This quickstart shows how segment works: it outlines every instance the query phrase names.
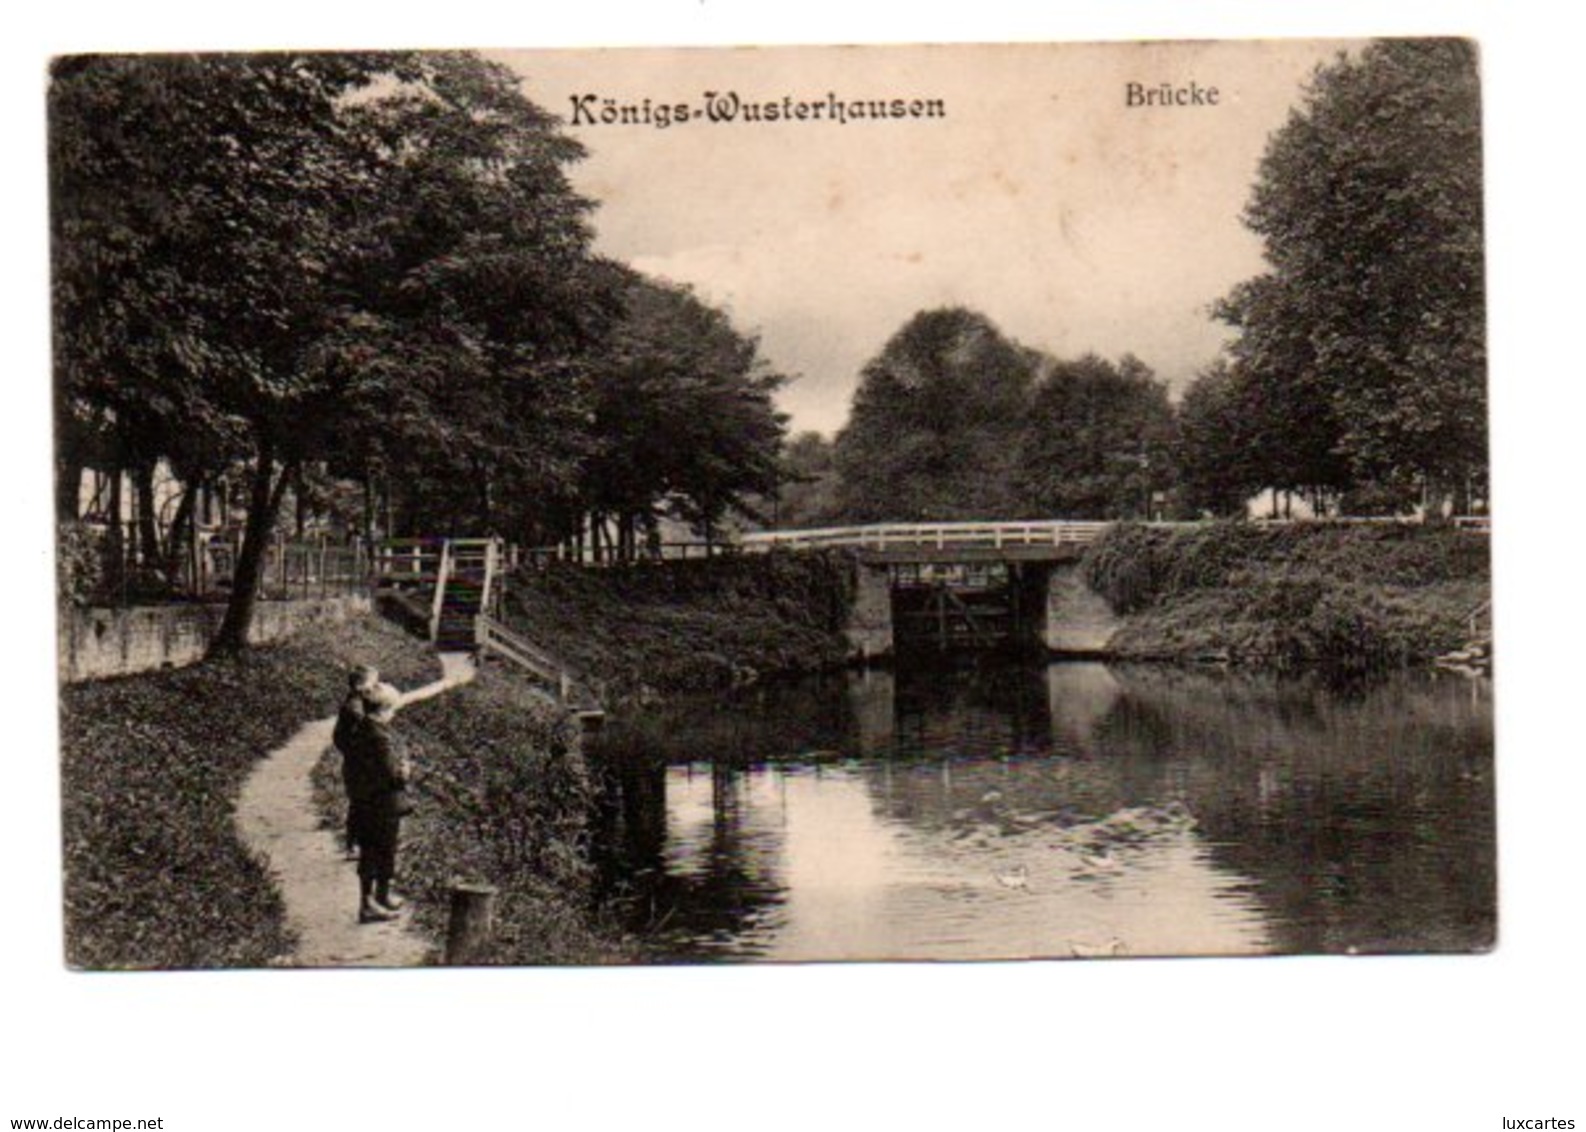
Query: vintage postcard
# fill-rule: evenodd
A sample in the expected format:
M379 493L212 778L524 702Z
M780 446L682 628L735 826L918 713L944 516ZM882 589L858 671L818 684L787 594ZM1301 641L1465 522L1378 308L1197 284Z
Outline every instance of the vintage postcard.
M61 56L50 65L49 116L66 963L92 969L954 960L1488 951L1497 939L1481 107L1477 47L1458 38L940 46Z

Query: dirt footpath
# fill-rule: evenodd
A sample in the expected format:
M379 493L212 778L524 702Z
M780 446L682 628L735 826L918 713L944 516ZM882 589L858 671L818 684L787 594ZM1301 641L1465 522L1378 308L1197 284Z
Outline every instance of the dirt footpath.
M311 772L331 742L334 717L307 723L284 744L270 753L245 781L235 817L243 844L267 863L285 904L287 926L299 942L293 951L278 958L277 965L293 967L392 967L421 965L432 946L410 928L406 911L389 923L359 924L357 864L344 858L339 832L322 828L312 798ZM473 678L472 660L461 654L442 654L443 679L404 695L404 704L427 698ZM400 892L400 857L397 886Z

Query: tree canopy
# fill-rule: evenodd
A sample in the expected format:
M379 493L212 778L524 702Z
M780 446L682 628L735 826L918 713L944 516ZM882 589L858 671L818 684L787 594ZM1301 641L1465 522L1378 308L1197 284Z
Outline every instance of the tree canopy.
M1126 354L1116 365L1090 353L1077 360L1048 365L1033 393L1019 458L1020 497L1028 513L1081 519L1146 518L1152 514L1153 496L1169 487L1172 477L1173 412L1164 386L1140 360Z
M754 338L688 290L649 279L593 253L593 204L567 178L583 151L501 66L464 52L65 57L54 64L48 94L59 513L72 520L83 467L127 474L134 497L136 558L158 572L192 535L197 487L229 481L247 516L221 648L245 641L262 557L288 497L304 507L341 507L362 487L366 533L377 492L400 533L506 534L531 543L592 536L626 557L670 518L710 534L727 518L786 506L788 522L1141 516L1175 480L1186 512L1235 513L1254 490L1298 491L1340 506L1466 498L1482 488L1487 460L1479 102L1474 47L1458 40L1383 41L1318 69L1301 102L1268 143L1244 218L1263 241L1268 269L1226 294L1215 313L1237 331L1223 359L1200 375L1175 412L1160 381L1135 357L1056 359L1009 339L984 315L958 306L916 313L863 368L849 421L832 443L806 437L784 448L785 421L772 402L782 381ZM152 478L158 462L185 488L174 520L156 521Z
M1175 459L1180 510L1191 515L1206 513L1223 518L1243 514L1247 500L1265 485L1256 415L1245 399L1245 386L1237 380L1226 361L1220 359L1204 371L1186 389L1178 405Z
M616 523L619 556L633 556L638 534L655 534L657 520L667 514L709 534L731 512L755 515L754 498L775 491L785 417L774 408L773 394L785 379L765 362L755 339L736 330L725 315L684 288L662 284L629 273L622 297L623 314L594 360L593 450L583 469L579 494L598 523L609 518Z
M774 505L773 523L778 526L793 528L819 526L838 518L836 493L837 481L834 443L818 432L805 431L791 438L784 446Z
M264 551L289 493L302 505L339 499L338 481L378 487L408 533L502 533L549 542L586 527L589 515L649 516L658 505L705 527L774 485L782 422L770 403L779 379L719 311L592 254L591 202L574 191L565 173L584 151L524 95L514 74L469 52L67 57L54 64L49 95L59 511L74 519L81 468L133 473L142 526L154 527L148 478L160 460L187 490L220 476L244 482L246 522L219 649L245 643Z
M1269 142L1244 220L1263 240L1270 271L1237 287L1221 304L1220 314L1240 332L1231 350L1234 382L1241 384L1277 457L1264 460L1264 486L1344 489L1355 483L1413 484L1429 501L1462 496L1486 468L1485 330L1479 91L1474 45L1456 40L1383 41L1318 70L1302 103Z
M838 508L851 521L932 521L1013 516L1018 507L1013 492L1013 469L1035 367L1035 354L1006 338L985 316L959 307L919 313L903 326L863 369L848 423L837 436L835 458L839 475Z

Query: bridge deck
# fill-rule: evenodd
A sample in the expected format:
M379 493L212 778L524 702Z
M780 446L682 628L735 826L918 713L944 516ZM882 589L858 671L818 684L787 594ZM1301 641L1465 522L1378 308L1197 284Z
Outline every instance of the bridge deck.
M1111 524L1106 522L1046 520L1036 521L885 524L784 531L762 531L742 535L739 548L749 553L781 550L850 549L873 561L896 562L1051 561L1074 559Z
M961 544L938 547L926 544L889 546L881 548L858 547L852 548L861 560L879 564L949 564L1027 562L1063 562L1077 560L1083 552L1084 544L1067 543L1056 545L1013 545L1001 547Z

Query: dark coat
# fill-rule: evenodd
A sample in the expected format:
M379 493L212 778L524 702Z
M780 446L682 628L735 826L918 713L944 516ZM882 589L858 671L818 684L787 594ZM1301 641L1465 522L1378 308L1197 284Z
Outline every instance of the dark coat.
M349 799L356 804L368 805L384 811L388 806L393 814L401 814L406 780L403 770L403 740L391 730L390 724L366 716L344 761L344 779Z
M349 772L354 756L354 749L359 741L366 722L366 718L362 697L356 692L351 692L344 700L338 713L333 733L333 744L343 757L342 766L343 783L351 797Z

